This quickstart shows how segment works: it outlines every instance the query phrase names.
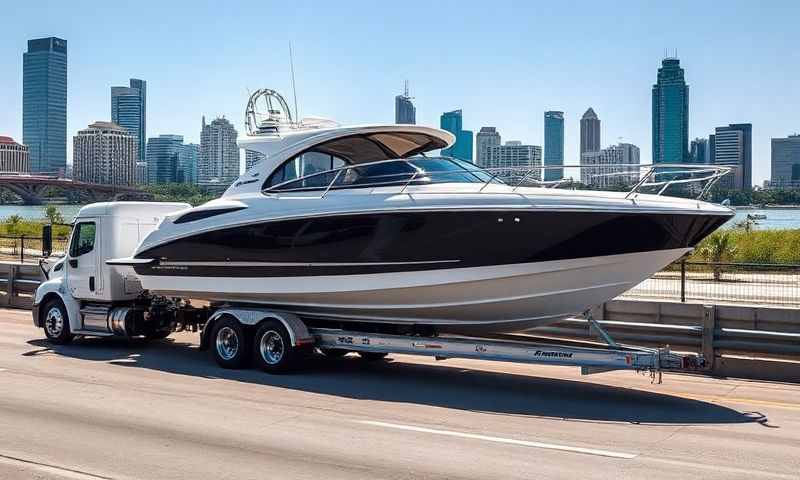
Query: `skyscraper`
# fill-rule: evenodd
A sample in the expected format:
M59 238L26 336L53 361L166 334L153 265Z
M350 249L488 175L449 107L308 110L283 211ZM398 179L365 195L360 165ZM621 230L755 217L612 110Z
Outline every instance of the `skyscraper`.
M198 146L193 144L184 144L182 135L162 135L158 137L150 138L147 143L147 150L146 154L148 170L148 180L150 184L171 183L195 183Z
M580 121L580 149L579 149L581 157L585 153L599 151L601 147L601 123L594 110L590 107L583 115Z
M138 151L138 161L145 161L146 154L146 81L137 79L129 79L130 87L125 87L119 86L111 87L111 118L113 122L127 129L133 135L137 138Z
M56 37L28 40L28 51L23 54L23 144L28 145L32 172L58 172L63 174L66 168L67 88L67 41Z
M691 163L704 164L712 163L709 156L709 148L708 139L704 138L697 138L690 143L690 159Z
M800 188L800 133L783 138L772 138L771 143L771 186L776 187L784 187Z
M207 189L218 192L224 190L234 182L240 175L240 155L237 143L237 133L232 124L223 117L214 120L208 125L203 117L198 164L198 184Z
M395 97L395 124L416 124L416 109L412 102L413 98L409 96L408 80L405 83L404 93Z
M559 111L545 111L544 116L544 166L564 165L564 121L563 112ZM544 181L553 181L563 179L563 169L546 169L544 173Z
M440 118L440 127L445 130L453 134L456 138L456 142L452 147L440 150L443 156L449 156L471 162L473 158L473 132L468 130L463 130L463 119L462 110L456 110L443 113Z
M734 167L733 172L719 179L719 187L727 189L743 190L752 188L752 124L731 124L725 127L716 127L715 132L715 151L714 164Z
M73 138L73 175L76 180L94 183L113 185L134 185L136 181L137 147L135 137L124 128L111 122L98 121L79 131Z
M476 164L481 167L487 167L489 158L488 148L492 146L496 146L501 144L501 136L495 127L481 127L480 131L476 134Z
M669 57L662 60L662 67L658 69L657 83L652 86L652 157L653 163L682 163L688 160L688 142L689 88L684 79L684 71L680 66L679 60L673 57Z

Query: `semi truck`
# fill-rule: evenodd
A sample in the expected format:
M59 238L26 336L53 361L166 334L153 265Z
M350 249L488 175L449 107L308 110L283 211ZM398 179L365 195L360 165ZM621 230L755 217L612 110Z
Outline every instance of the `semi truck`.
M617 344L594 319L588 318L606 343L588 345L548 338L516 334L475 337L441 335L434 331L344 319L336 323L303 317L274 305L243 302L219 302L199 305L191 299L167 297L144 289L131 266L115 263L113 259L130 257L144 237L156 228L164 215L190 207L183 203L155 202L105 202L83 206L75 218L64 257L56 260L44 259L41 263L44 280L36 290L32 314L34 323L52 344L67 344L77 337L119 337L158 340L180 331L198 332L201 351L210 351L215 361L223 368L241 368L252 364L271 374L296 370L306 364L304 360L316 352L333 358L354 352L367 360L379 360L392 353L431 356L438 359L463 358L529 363L578 366L584 374L623 369L648 372L659 381L664 370L692 371L703 367L703 357L692 354L678 354L666 348L649 348Z

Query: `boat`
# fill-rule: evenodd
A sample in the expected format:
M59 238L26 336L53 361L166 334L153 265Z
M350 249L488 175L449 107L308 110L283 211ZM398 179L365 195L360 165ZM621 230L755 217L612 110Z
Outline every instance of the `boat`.
M764 214L759 214L755 213L757 214L747 214L747 219L750 220L766 220L768 215Z
M643 193L643 188L682 180L654 181L654 168L629 192L566 190L528 182L512 185L499 180L499 175L458 159L434 155L436 151L453 145L455 138L450 132L418 125L377 125L343 126L322 118L295 120L279 93L265 89L253 93L246 110L247 134L238 140L241 148L259 152L266 156L231 185L222 196L203 205L169 214L140 244L127 264L132 265L144 288L161 295L228 303L266 305L318 321L357 322L425 328L444 333L514 332L549 324L582 312L628 290L683 255L733 215L731 209L698 200ZM533 179L537 173L516 176ZM714 181L720 172L705 176Z

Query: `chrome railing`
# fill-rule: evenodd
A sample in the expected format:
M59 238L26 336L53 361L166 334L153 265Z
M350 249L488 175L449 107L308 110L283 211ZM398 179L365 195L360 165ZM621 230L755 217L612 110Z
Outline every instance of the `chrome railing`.
M264 193L277 195L295 192L319 192L323 199L331 190L399 186L399 193L409 192L410 186L448 183L475 184L475 193L483 193L492 183L510 186L513 193L522 187L591 189L602 190L616 187L614 191L626 191L625 199L641 193L665 195L672 186L693 184L688 193L694 193L695 198L701 199L719 179L731 171L733 167L699 164L613 164L591 165L545 165L485 168L464 166L464 162L452 163L459 168L451 170L425 170L413 161L442 160L436 157L415 157L404 159L390 159L344 166L328 170L316 172L263 188ZM543 180L545 171L554 170L598 170L602 173L582 173L579 179L568 177L555 180ZM368 168L396 162L405 165L406 171L397 173L363 174ZM437 189L435 193L447 193Z

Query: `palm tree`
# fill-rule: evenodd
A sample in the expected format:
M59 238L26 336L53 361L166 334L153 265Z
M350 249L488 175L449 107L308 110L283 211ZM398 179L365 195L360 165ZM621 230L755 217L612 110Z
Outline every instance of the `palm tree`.
M729 232L718 232L708 237L701 248L699 252L702 257L708 261L713 263L714 281L720 281L722 270L719 264L726 261L735 254L736 250L733 240Z

